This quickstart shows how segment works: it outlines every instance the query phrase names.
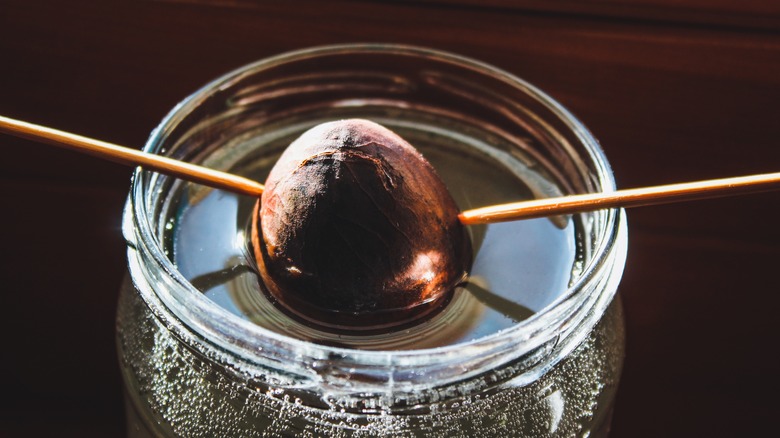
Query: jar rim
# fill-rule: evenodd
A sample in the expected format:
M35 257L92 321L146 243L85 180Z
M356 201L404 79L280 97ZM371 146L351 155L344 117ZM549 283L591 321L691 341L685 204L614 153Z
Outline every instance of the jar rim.
M600 212L604 233L598 236L597 244L578 278L554 301L530 317L504 330L465 342L432 348L391 351L360 350L316 344L277 333L240 318L214 303L187 281L164 252L156 236L149 215L147 196L157 175L139 168L135 172L131 189L130 207L126 216L131 215L136 247L150 258L165 274L166 289L156 291L158 297L175 317L210 342L250 362L268 352L314 360L338 358L350 362L365 365L417 366L442 364L466 355L470 357L504 349L510 344L514 346L518 355L547 341L588 301L587 286L600 272L613 269L608 262L617 246L625 252L625 242L618 244L620 239L625 240L625 219L621 210L613 209ZM152 132L144 148L146 152L156 153L168 133L212 92L227 87L244 76L285 63L319 56L350 53L381 53L416 56L458 65L521 89L540 103L563 123L585 147L589 153L601 190L614 191L615 183L607 161L598 143L585 126L560 104L545 93L516 76L486 63L440 50L399 44L363 43L320 46L285 53L257 61L230 72L206 84L174 107ZM615 291L605 291L608 304ZM622 270L622 264L617 275L618 281Z

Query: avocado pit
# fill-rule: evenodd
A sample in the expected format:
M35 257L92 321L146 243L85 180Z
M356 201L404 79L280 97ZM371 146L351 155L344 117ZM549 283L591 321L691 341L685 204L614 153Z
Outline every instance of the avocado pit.
M431 166L415 148L393 132L371 121L352 119L321 124L306 132L286 149L270 173L253 215L251 239L261 278L268 292L285 311L312 324L330 329L356 331L385 329L411 323L433 313L444 305L457 285L464 281L471 262L471 246L466 230L457 217L459 210L444 184Z

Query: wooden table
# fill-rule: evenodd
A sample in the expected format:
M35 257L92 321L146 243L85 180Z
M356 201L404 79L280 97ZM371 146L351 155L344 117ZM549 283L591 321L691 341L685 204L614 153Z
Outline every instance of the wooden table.
M369 41L408 43L452 51L493 63L541 87L573 111L600 138L621 187L627 187L780 170L780 5L756 0L740 2L691 0L519 1L301 1L287 5L248 1L58 1L0 0L0 113L126 145L141 146L154 126L178 101L213 78L246 63L288 50L330 43ZM778 343L780 256L779 193L631 210L629 214L630 244L628 265L621 288L628 324L627 358L614 416L612 437L756 436L776 428L780 369L774 357ZM125 257L119 223L131 171L127 168L15 138L1 137L0 292L2 335L0 436L121 436L124 432L121 383L114 350L114 310Z

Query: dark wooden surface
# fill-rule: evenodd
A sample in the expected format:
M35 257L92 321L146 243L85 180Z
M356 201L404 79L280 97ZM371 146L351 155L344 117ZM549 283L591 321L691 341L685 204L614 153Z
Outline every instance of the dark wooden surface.
M369 1L300 2L200 1L52 1L0 0L0 114L32 121L126 145L140 146L157 122L178 101L214 77L246 63L288 50L329 43L375 41L410 43L458 52L505 68L544 89L579 116L601 141L622 187L780 170L780 11L771 2L623 1L558 2L458 1L391 2ZM778 343L780 232L777 221L779 193L630 210L630 245L628 265L621 288L628 326L627 359L615 411L612 437L760 436L776 428L780 383L774 351ZM118 225L129 182L130 169L27 141L0 136L0 255L0 329L2 333L0 436L121 436L124 430L120 380L113 343L114 306L124 267L124 248Z

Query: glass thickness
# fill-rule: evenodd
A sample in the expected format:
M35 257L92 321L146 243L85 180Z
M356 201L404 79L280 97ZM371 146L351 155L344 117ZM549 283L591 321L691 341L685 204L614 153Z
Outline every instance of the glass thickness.
M117 337L127 396L129 436L606 436L623 357L623 319L616 291L625 261L626 229L623 211L609 210L495 228L471 227L477 257L494 257L474 268L472 282L452 300L439 322L372 340L325 337L279 317L264 299L243 242L252 202L156 174L139 171L135 176L122 226L128 243L128 275L120 297ZM443 177L462 208L503 201L506 196L537 197L615 189L608 163L588 130L551 98L518 78L482 63L448 53L406 46L354 45L321 47L282 55L241 68L205 86L176 107L151 135L145 150L262 178L283 146L304 130L322 121L353 117L369 118L384 124L418 144ZM541 248L521 256L517 249L535 245Z

